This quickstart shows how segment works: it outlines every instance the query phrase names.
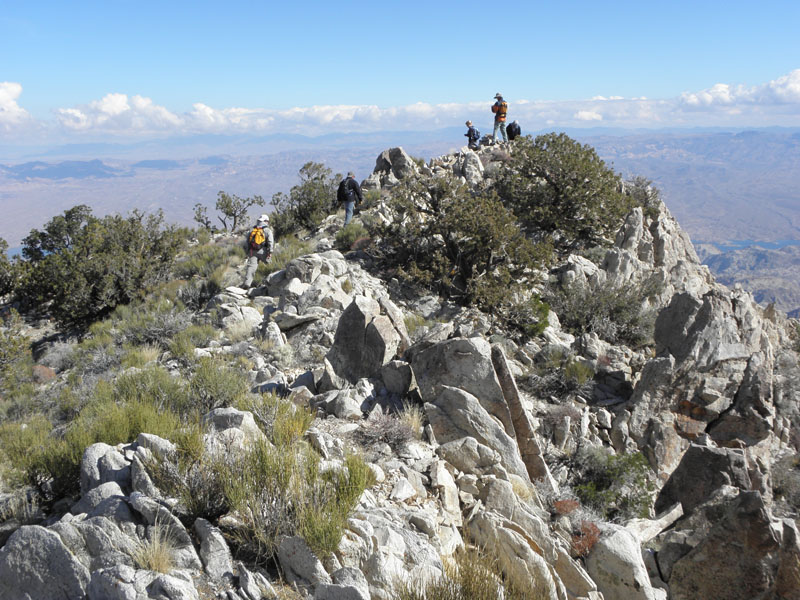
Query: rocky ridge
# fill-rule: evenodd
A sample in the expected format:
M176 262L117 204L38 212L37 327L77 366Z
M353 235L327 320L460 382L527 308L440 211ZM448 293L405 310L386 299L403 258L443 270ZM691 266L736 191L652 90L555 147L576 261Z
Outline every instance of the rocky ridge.
M236 352L253 359L253 392L274 392L318 412L306 438L332 469L343 461L345 449L370 422L413 401L422 406L427 422L423 436L395 450L385 443L363 448L378 483L364 493L333 558L320 562L300 537L286 537L277 555L284 578L306 598L390 600L399 581L422 581L443 575L443 561L468 540L495 556L509 577L538 581L542 599L593 599L800 598L800 539L794 520L773 515L771 468L777 456L790 450L798 423L798 358L791 345L786 318L758 306L749 293L717 285L663 203L653 215L634 209L618 233L614 244L597 263L573 254L552 272L552 283L598 288L609 282L657 282L659 292L645 301L658 311L653 352L614 345L591 333L578 337L562 330L554 313L543 335L520 346L501 334L486 315L447 304L434 297L412 297L395 281L386 282L372 274L374 260L363 250L342 254L331 247L341 220L331 217L313 239L318 251L294 260L250 292L231 286L213 298L197 318L216 318L221 329L251 331L249 340L197 349L197 356ZM267 573L233 560L221 524L199 519L187 530L143 466L154 455L168 456L175 448L169 441L144 434L117 448L98 443L86 449L81 466L81 497L62 514L6 534L0 553L0 598L177 599L224 598L231 600L278 597ZM570 514L554 514L551 502L566 485L568 473L548 457L569 455L588 445L621 455L641 450L653 471L656 491L650 518L598 524L594 543L578 556ZM399 147L382 152L363 187L387 193L403 179L417 173L450 173L480 187L504 167L506 149L465 150L418 165ZM552 412L553 398L535 396L524 384L526 372L555 352L574 357L595 373L590 392L557 399L571 410ZM263 435L250 413L222 407L204 416L206 446L225 453ZM173 572L163 574L136 568L131 558L137 542L165 523L178 542ZM265 359L254 338L288 347L311 369L282 369ZM396 216L380 201L360 218L388 221ZM410 333L404 317L413 313L429 321Z

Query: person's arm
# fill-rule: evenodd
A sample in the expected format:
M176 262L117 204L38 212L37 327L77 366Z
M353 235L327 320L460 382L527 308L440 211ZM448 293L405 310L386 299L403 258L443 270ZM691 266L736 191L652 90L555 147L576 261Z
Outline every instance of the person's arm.
M271 228L267 227L265 230L265 238L266 254L266 258L268 259L270 258L274 248L274 237Z
M361 188L357 181L353 180L353 183L356 194L358 198L357 204L361 204L363 201L363 197Z

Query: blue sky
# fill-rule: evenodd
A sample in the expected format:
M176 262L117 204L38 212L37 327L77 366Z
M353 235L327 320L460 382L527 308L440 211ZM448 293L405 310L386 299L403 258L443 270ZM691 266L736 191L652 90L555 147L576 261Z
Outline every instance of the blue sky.
M521 118L532 130L541 126L597 126L800 125L800 4L797 0L628 2L567 1L548 2L198 2L106 0L102 2L54 2L3 0L0 16L0 141L152 136L207 132L352 131L443 127L462 124L465 117L486 113L494 93L500 90L511 104L510 116ZM491 115L476 121L488 128Z

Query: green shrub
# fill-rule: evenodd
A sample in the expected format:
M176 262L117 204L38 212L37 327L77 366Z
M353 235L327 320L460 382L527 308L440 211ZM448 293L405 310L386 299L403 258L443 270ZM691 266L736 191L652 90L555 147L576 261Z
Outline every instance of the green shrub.
M365 489L375 483L372 472L360 457L348 455L341 469L321 471L319 456L306 444L294 437L283 437L281 447L265 442L256 443L241 457L228 465L229 473L224 479L226 499L243 525L229 533L238 554L262 563L274 557L278 541L284 535L301 535L318 556L325 558L337 548L350 513Z
M225 481L229 474L227 465L221 457L208 454L203 446L202 433L198 428L199 447L197 452L185 452L176 456L148 461L146 467L155 485L164 493L179 500L179 510L192 521L198 518L214 520L231 510L225 494Z
M548 133L532 139L528 136L515 140L515 147L508 167L501 172L495 187L500 196L519 218L529 232L538 239L549 239L558 250L568 251L601 244L607 244L622 223L624 217L635 204L633 198L621 193L621 180L598 156L592 147L583 145L564 134Z
M192 400L196 407L204 414L216 408L234 406L249 394L251 384L246 374L229 366L222 359L204 357L197 362L195 370L189 382L189 389Z
M193 414L195 410L183 381L172 375L164 368L160 366L151 366L140 370L119 375L113 383L103 382L98 383L94 396L110 403L115 401L124 403L153 405L158 410L165 410L179 414Z
M643 207L644 215L651 219L657 219L659 212L659 208L661 204L661 195L659 190L653 186L653 182L645 177L638 176L625 182L624 189L624 193L630 197L635 205Z
M358 241L369 237L369 233L365 227L359 223L352 222L338 231L335 237L335 247L342 252L346 252L352 249L355 243Z
M173 259L185 241L174 227L164 227L162 213L147 216L135 210L127 217L112 215L99 219L93 216L89 208L83 205L74 207L47 223L42 231L34 230L24 239L23 255L28 263L27 271L17 290L26 307L40 309L44 306L62 327L84 327L108 314L117 306L141 298L149 287L166 278Z
M0 447L9 459L17 483L23 482L36 487L45 499L50 500L77 495L80 485L80 461L86 447L99 441L111 445L131 442L143 431L179 442L187 441L181 419L169 407L176 401L173 395L153 383L165 383L158 374L158 369L149 369L142 372L123 376L115 383L102 381L97 384L92 397L80 411L76 418L64 428L54 429L48 420L42 416L36 416L27 423L7 423L0 428Z
M646 459L640 452L616 455L609 453L601 448L596 449L579 449L571 464L576 474L573 488L582 504L596 511L607 520L621 520L636 517L648 518L652 503L654 487L652 483L650 470Z
M531 244L520 229L515 217L495 195L476 195L452 177L422 177L405 179L389 201L395 215L394 221L380 229L382 254L389 264L399 267L401 275L465 305L475 305L503 322L527 334L537 333L546 326L546 309L529 290L536 279L533 269L541 265L550 252L548 246Z
M579 387L585 384L594 377L594 370L589 366L582 362L573 359L568 362L564 368L563 372L564 376L571 385Z

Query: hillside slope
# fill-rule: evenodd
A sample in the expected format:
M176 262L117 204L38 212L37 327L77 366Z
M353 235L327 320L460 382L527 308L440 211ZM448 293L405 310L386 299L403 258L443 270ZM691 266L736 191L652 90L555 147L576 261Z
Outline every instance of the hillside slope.
M186 250L172 278L138 306L119 310L80 340L44 341L36 353L42 381L24 405L16 404L0 430L0 446L15 468L6 470L0 561L0 600L19 598L281 598L403 599L430 596L447 576L466 599L470 585L482 585L487 598L497 597L499 583L512 598L582 599L794 598L800 576L800 537L797 530L800 366L790 321L757 305L751 295L716 283L663 202L630 210L609 245L563 255L544 272L530 273L533 289L554 304L543 332L527 339L494 315L438 296L386 268L379 226L411 219L396 209L406 181L452 177L476 193L507 169L514 146L440 156L421 166L398 147L382 153L365 185L375 199L356 219L376 232L352 250L336 247L343 217L334 214L301 240L284 239L253 289L240 289L243 256L237 240L222 236ZM631 314L650 314L649 337L628 346L619 333ZM582 331L576 314L589 303L600 313L621 297L629 312L605 312ZM168 538L166 567L150 560L162 535ZM43 409L57 430L30 415ZM22 471L30 488L9 488Z

